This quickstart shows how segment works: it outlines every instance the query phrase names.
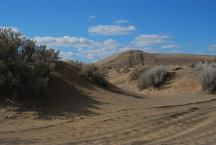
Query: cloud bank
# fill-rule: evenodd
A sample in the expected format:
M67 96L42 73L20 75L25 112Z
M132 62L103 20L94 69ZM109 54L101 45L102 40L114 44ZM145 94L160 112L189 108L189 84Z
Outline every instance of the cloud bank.
M171 36L167 35L150 34L149 34L142 34L136 37L135 38L131 43L134 47L144 47L157 45L161 44L168 43L171 38Z
M126 35L136 30L135 26L131 25L127 26L111 25L98 25L96 26L92 26L88 28L88 32L91 34L96 35L103 35L107 36L112 35Z
M95 60L101 59L110 55L117 52L133 49L137 49L142 50L148 52L156 52L158 51L154 48L173 49L181 47L175 44L171 43L173 38L169 35L159 34L142 34L137 36L132 40L129 43L123 44L113 39L107 39L103 41L97 41L81 37L69 36L57 37L43 36L45 37L39 36L32 38L37 41L38 44L42 45L46 45L50 47L64 48L68 48L70 50L67 52L61 52L63 59L72 59L72 57L83 57L88 60L93 61L97 61Z

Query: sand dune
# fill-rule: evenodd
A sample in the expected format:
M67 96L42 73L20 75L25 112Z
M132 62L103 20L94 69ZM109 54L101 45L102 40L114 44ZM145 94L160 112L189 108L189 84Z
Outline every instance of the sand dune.
M140 92L136 87L136 82L129 82L128 77L132 70L127 72L119 71L114 67L108 70L108 79L112 85L107 89L90 84L77 74L69 64L62 63L57 66L57 73L56 77L52 79L53 82L50 88L48 102L45 104L40 104L40 107L35 108L35 106L17 111L17 107L0 107L0 144L5 145L11 145L16 144L25 145L29 144L38 145L53 145L92 144L135 145L200 145L198 144L213 145L216 143L216 99L215 95L208 95L202 92L199 80L199 70L187 66L191 61L185 61L185 65L181 62L182 69L174 71L175 77L171 79L164 85L158 89L148 89ZM113 56L97 64L106 67L116 64L113 58L117 58ZM136 58L132 64L140 65L141 60ZM168 54L166 59L163 54L164 63L172 58ZM191 59L200 60L204 57L192 56ZM177 63L183 57L180 57L175 59ZM144 66L146 63L146 57L144 57ZM149 59L153 58L148 56Z
M201 55L181 54L159 54L149 53L143 52L139 50L130 50L122 53L116 54L115 54L100 61L99 61L95 63L99 66L106 67L133 67L137 65L172 65L170 64L179 65L190 65L195 62L206 60L209 61L213 61L215 60L215 56L205 55Z

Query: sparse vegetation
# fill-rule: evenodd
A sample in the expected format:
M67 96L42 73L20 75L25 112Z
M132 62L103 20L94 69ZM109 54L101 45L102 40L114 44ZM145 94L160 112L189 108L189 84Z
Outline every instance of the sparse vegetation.
M82 70L81 68L80 74L82 75L90 82L98 84L104 87L108 86L107 85L107 82L105 78L105 73L104 73L94 65L92 64L85 64L83 65L82 66Z
M200 61L199 61L195 63L192 63L191 66L192 68L203 69L205 66L210 64L208 61L204 60Z
M157 88L158 87L165 82L166 79L168 75L168 73L166 69L167 68L165 68L161 66L157 67L155 67L148 70L142 73L138 79L137 86L138 84L138 88L142 90L146 88L151 87Z
M149 70L149 67L140 67L140 66L136 68L130 73L129 77L129 81L131 81L138 80L138 79L142 73L143 73L148 70Z
M81 72L82 69L85 64L86 63L82 63L84 62L78 60L74 61L73 60L70 60L66 62L68 63L74 67L76 71Z
M23 96L31 96L41 94L45 91L47 85L48 85L49 78L51 71L55 68L55 63L59 58L59 52L52 49L47 49L46 46L40 46L36 45L35 41L25 38L21 33L12 31L12 29L0 29L0 92L1 96L10 96L14 97Z
M100 69L93 64L86 64L80 61L74 61L71 60L67 62L72 65L79 74L86 78L89 82L101 85L101 86L105 87L107 86L107 82L105 78L105 73Z
M213 93L216 92L216 64L214 63L211 64L205 63L202 64L201 80L203 90L209 92L209 93Z

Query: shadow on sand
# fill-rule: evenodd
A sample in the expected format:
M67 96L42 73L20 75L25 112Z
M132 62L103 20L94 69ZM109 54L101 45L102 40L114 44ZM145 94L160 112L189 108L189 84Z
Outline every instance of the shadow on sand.
M74 87L73 85L66 81L57 77L54 77L51 81L50 85L46 94L45 97L38 97L21 98L15 102L17 108L20 108L16 111L20 113L24 112L33 111L37 113L38 114L38 118L43 119L50 119L58 117L66 117L70 118L71 117L84 115L87 116L91 115L95 115L98 114L91 110L94 109L99 109L99 106L104 104L96 100L88 94L85 94L80 90Z
M142 99L147 98L139 94L137 94L133 92L127 91L120 88L111 84L110 84L107 90L112 92L113 93L126 96L127 97L128 97L136 99Z

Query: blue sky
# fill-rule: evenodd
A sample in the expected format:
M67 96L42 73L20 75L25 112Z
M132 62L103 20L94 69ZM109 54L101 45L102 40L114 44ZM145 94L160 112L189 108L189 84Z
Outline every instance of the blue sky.
M2 0L0 12L0 27L13 27L14 30L23 32L25 36L37 40L37 44L45 44L49 47L55 48L60 50L63 59L80 59L87 62L97 61L114 53L132 49L138 49L149 52L176 53L216 54L216 21L215 17L216 11L216 0L18 0Z

